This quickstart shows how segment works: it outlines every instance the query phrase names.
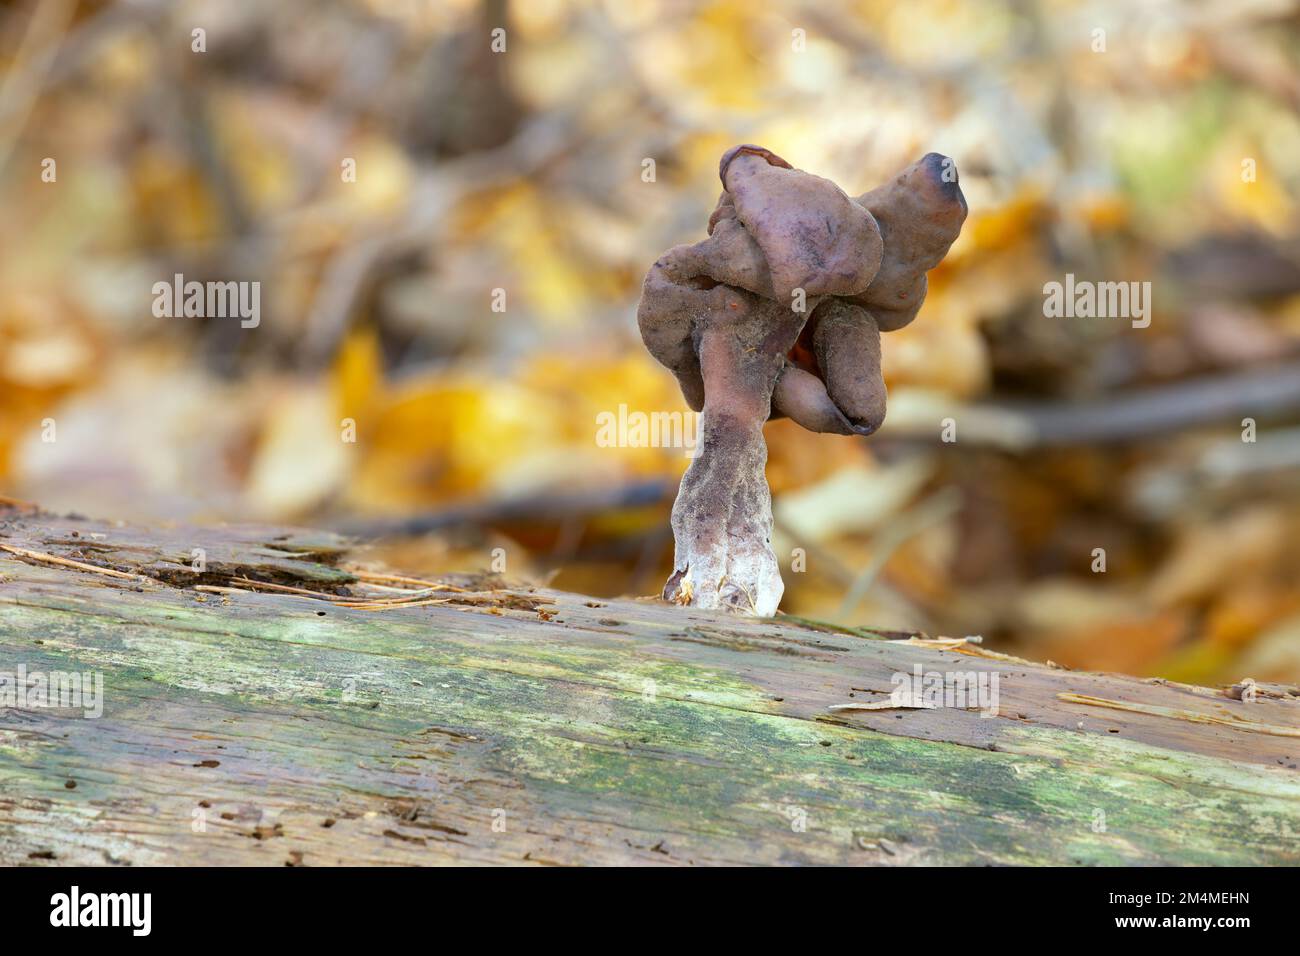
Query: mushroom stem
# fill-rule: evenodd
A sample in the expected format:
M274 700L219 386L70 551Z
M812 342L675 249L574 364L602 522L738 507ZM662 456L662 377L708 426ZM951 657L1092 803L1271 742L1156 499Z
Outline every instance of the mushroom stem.
M701 419L701 447L682 479L671 520L675 543L674 571L664 588L665 599L702 608L725 608L765 616L774 616L784 589L771 540L773 523L770 492L763 474L768 454L760 422L713 408L707 403Z
M699 353L705 392L699 447L683 478L671 517L675 543L674 571L663 591L666 599L705 608L727 608L765 616L774 615L784 589L772 543L771 495L765 477L767 450L762 430L769 413L775 384L803 324L803 315L757 299L752 310L737 310L732 321L716 323L701 331Z

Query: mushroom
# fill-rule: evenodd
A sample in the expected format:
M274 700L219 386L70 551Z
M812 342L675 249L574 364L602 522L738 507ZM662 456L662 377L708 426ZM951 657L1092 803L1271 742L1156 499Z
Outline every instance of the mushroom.
M787 417L811 431L864 436L876 432L885 417L886 393L880 365L880 332L899 329L914 319L927 291L926 273L941 261L959 232L968 210L951 160L929 153L875 190L853 199L830 181L796 169L766 148L741 144L723 154L719 170L724 190L708 222L708 239L672 248L652 266L644 282L637 320L647 350L676 376L689 407L701 413L699 447L684 476L672 512L676 560L662 595L675 603L773 616L784 589L772 544L771 499L764 472L768 455L761 428L768 418Z

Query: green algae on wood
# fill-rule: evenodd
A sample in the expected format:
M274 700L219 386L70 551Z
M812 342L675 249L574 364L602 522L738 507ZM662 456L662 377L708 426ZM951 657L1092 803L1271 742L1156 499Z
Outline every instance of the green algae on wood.
M372 614L289 594L203 594L163 579L135 586L71 570L0 558L0 669L99 671L105 679L104 715L94 720L55 710L0 711L0 863L47 861L90 863L642 863L1239 864L1300 862L1300 786L1293 741L1127 713L1096 713L1056 700L1064 692L1245 713L1267 723L1297 726L1300 702L1275 699L1249 704L1119 677L1081 674L800 627L786 620L745 621L643 601L610 601L547 591L547 614L433 605ZM994 669L1003 679L1001 714L921 711L834 715L826 709L917 665L940 670ZM55 552L66 528L42 537L39 522L28 522L20 546ZM246 565L274 534L259 528L231 548ZM292 573L296 557L273 554L279 574ZM345 550L328 558L346 576Z

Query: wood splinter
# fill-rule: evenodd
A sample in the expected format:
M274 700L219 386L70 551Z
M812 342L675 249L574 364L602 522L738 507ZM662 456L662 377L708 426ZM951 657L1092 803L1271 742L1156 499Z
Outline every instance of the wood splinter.
M768 418L788 417L811 431L864 436L876 432L885 417L886 391L881 372L879 333L903 328L916 316L927 291L926 273L940 262L957 236L968 211L952 160L930 152L877 189L852 199L830 181L799 170L763 147L741 144L724 153L719 168L724 191L708 223L708 239L669 250L649 269L637 315L642 337L650 353L676 375L689 407L701 413L699 450L684 475L672 513L676 560L663 597L681 604L772 616L784 589L772 544L771 499L764 472L768 455L761 428Z

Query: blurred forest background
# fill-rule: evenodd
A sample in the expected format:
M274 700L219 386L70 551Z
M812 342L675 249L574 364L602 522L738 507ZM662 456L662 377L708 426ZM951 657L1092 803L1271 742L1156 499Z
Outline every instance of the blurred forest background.
M39 0L0 8L0 492L56 509L129 520L265 520L341 528L380 537L374 553L413 573L484 568L502 547L509 575L599 595L657 593L671 566L668 512L686 461L681 448L600 448L594 437L600 412L685 410L671 375L647 357L634 326L643 273L669 245L700 239L718 193L717 158L731 144L754 141L857 194L931 149L955 157L972 213L914 325L883 338L891 411L882 433L868 440L808 434L783 421L767 426L786 612L824 620L984 637L985 646L1063 664L1198 681L1300 680L1300 7L1292 1L938 0L753 3L742 0L210 0L202 2ZM1153 283L1152 323L1044 317L1043 284L1077 278ZM179 273L189 280L260 281L262 321L154 317L152 285ZM943 417L959 421L956 443L939 440ZM491 51L492 29L505 28L506 52ZM1257 420L1256 442L1243 441L1243 418ZM341 420L354 420L356 442L341 440Z

